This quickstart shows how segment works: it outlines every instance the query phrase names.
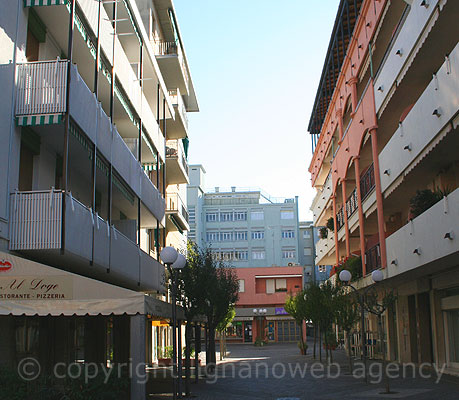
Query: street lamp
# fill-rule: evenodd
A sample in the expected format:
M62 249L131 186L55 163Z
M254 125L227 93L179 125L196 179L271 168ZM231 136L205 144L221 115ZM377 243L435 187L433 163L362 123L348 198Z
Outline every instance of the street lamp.
M366 361L367 357L365 333L365 298L366 294L371 287L371 286L368 287L361 293L353 286L350 283L352 276L351 272L347 270L342 270L339 275L339 278L345 285L349 287L355 292L358 297L360 307L361 315L361 335L362 355L362 359L364 363L365 376L365 382L367 382ZM382 271L378 270L372 271L372 280L376 283L382 281L384 277Z
M184 256L178 253L175 248L168 246L163 248L159 256L166 266L170 274L172 283L171 288L172 312L173 356L173 399L175 400L177 397L177 338L176 299L176 277L174 271L182 268L185 266L186 260Z

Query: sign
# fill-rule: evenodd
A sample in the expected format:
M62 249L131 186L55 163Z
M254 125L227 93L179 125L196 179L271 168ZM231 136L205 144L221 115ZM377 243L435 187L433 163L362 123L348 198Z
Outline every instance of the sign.
M282 307L278 308L275 308L275 315L288 315L288 311L287 313L286 310Z
M0 263L0 272L5 272L11 270L12 266L11 262L10 262L7 260L1 260Z
M71 278L63 276L30 276L4 277L0 276L0 301L5 300L68 300L73 298L73 283Z

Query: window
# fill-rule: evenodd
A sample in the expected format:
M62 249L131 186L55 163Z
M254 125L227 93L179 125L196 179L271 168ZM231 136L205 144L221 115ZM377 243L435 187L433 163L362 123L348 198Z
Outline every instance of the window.
M248 260L248 251L246 250L237 250L235 253L235 260L243 261Z
M220 235L220 240L223 241L232 241L233 236L232 232L221 232Z
M303 231L303 238L306 239L310 239L311 236L309 228L308 230Z
M286 259L294 259L296 257L296 253L295 250L289 249L287 250L282 250L282 257Z
M282 233L282 238L286 239L289 238L295 238L295 234L294 230L283 230Z
M206 237L206 241L209 242L214 242L219 241L219 233L217 232L207 232Z
M278 292L286 292L287 290L287 288L286 279L284 278L280 279L276 279L275 282L275 291Z
M234 234L236 242L237 241L247 241L247 231L237 231Z
M275 292L275 280L273 279L267 279L266 282L266 292L267 294L271 294Z
M206 221L209 222L216 222L218 218L217 217L217 213L215 212L209 212L207 213L206 214Z
M304 256L311 256L312 254L312 249L309 247L305 248L304 249Z
M231 251L222 251L220 257L221 260L226 261L232 261L233 259L233 252Z
M265 239L264 238L264 231L253 231L251 235L252 239L257 240Z
M264 218L264 212L262 211L252 211L251 214L251 220L263 220Z
M232 211L230 212L220 212L220 221L222 222L226 222L233 221L233 213Z
M239 279L239 293L244 293L245 291L245 282L242 278L240 281Z
M189 218L189 222L190 224L194 224L195 222L195 208L194 206L190 206L189 208L188 206Z
M323 273L325 273L327 268L326 267L326 266L321 265L319 266L318 267L318 272Z
M255 260L264 260L265 258L265 251L263 250L255 250L257 251L252 251L252 259Z
M281 215L281 219L285 220L290 219L294 219L294 212L291 210L281 210L280 215Z
M239 211L234 213L234 217L235 221L246 221L247 219L247 212L245 211L243 212Z

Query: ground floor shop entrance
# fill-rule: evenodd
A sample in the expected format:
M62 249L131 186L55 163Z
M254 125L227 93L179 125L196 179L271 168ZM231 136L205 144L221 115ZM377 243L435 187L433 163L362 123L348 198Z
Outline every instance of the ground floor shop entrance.
M277 321L277 330L278 342L296 342L300 340L300 328L295 321L291 320L287 321Z

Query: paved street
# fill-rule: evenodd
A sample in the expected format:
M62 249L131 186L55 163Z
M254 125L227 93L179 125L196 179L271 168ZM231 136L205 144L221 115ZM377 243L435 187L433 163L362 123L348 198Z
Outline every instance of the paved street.
M393 394L381 394L384 390L383 382L378 383L378 364L373 364L369 380L375 383L365 384L361 379L355 378L349 374L347 359L341 350L334 351L334 361L338 364L330 368L330 379L324 376L327 372L326 365L314 360L311 355L311 347L307 356L301 356L296 344L272 344L261 348L250 345L228 345L230 354L226 361L218 363L216 374L197 385L192 384L192 394L199 399L227 399L231 400L262 399L363 399L381 398L400 399L406 398L419 400L428 399L458 399L459 387L459 379L443 375L438 384L435 383L437 376L434 372L432 378L412 377L412 368L405 369L410 378L390 380ZM426 376L430 373L425 369L422 373ZM151 399L165 397L150 396ZM340 368L339 377L336 371Z

